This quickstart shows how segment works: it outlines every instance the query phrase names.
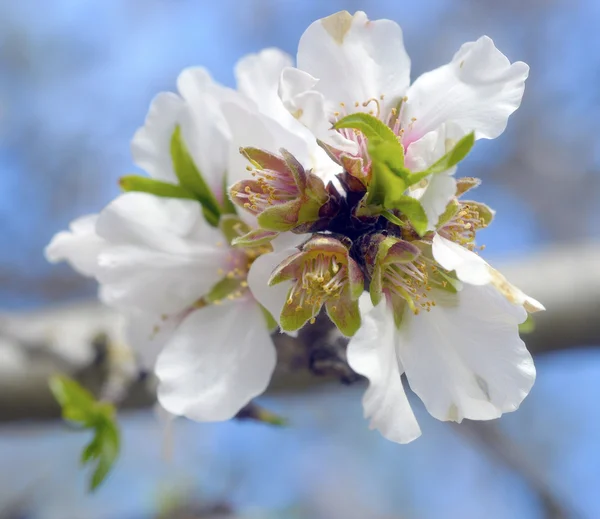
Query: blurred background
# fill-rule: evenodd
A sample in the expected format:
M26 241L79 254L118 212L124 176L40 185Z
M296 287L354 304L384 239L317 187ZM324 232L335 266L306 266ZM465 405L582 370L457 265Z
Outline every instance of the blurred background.
M600 41L600 2L596 0L342 0L86 0L0 0L0 451L0 519L284 518L305 519L600 518ZM461 44L487 33L512 61L523 60L532 67L523 102L500 139L478 143L459 173L484 179L476 197L499 211L493 226L482 235L488 259L549 308L527 341L536 357L539 380L519 411L494 422L451 425L431 419L416 398L414 404L424 435L409 446L393 445L368 429L361 410L362 386L318 385L275 392L262 403L290 419L291 426L281 429L242 421L203 426L180 420L166 428L144 397L130 399L131 409L122 411L123 454L107 483L92 496L85 492L87 473L78 467L79 452L89 437L64 428L45 388L48 374L55 371L86 372L104 361L97 344L97 331L118 334L118 322L94 305L95 285L64 266L47 265L42 248L76 216L99 211L118 191L117 178L134 170L129 154L129 139L143 121L151 98L162 90L174 90L177 74L188 65L205 65L217 80L233 87L233 65L242 55L274 45L294 54L300 34L314 20L341 10L365 10L370 18L390 18L401 24L413 68L412 77L448 62Z

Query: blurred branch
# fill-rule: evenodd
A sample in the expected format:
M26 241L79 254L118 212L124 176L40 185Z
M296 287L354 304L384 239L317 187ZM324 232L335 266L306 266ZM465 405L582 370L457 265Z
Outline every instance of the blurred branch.
M47 380L50 375L61 372L71 375L96 394L100 393L110 376L114 377L115 365L124 372L119 375L130 384L119 408L150 406L154 400L152 382L141 376L131 382L130 364L121 369L113 357L127 357L127 349L122 340L121 320L117 314L97 303L90 302L74 306L0 316L0 421L39 418L57 418L60 411L48 391ZM578 347L600 345L600 270L597 263L600 258L600 244L575 243L570 245L550 248L533 254L518 261L497 266L509 280L546 305L547 311L535 315L536 330L526 337L527 346L535 354ZM320 319L316 324L303 330L298 340L279 333L275 338L279 361L270 391L300 391L332 377L348 384L357 378L345 362L345 342L328 322Z

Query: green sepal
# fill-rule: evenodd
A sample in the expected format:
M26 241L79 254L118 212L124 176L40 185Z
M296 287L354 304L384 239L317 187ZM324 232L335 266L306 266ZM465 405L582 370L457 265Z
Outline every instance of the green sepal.
M224 174L222 190L223 198L223 202L221 205L221 214L224 215L230 214L237 215L237 209L231 200L229 196L229 190L227 186L227 176Z
M188 151L182 136L180 126L176 126L172 136L170 148L173 168L181 186L194 193L199 201L202 205L204 215L208 223L214 226L217 226L221 211L218 203L214 195L206 183Z
M486 227L492 222L495 215L495 211L485 204L480 202L470 201L462 201L462 206L467 205L471 207L476 209L482 221L484 227Z
M383 269L391 264L398 263L408 263L413 261L421 254L420 249L411 243L391 236L384 239L379 243L377 253L375 258L373 272L369 289L370 298L374 306L377 306L381 300L382 294L382 279Z
M279 231L272 231L261 229L255 229L245 234L234 239L231 243L233 246L240 247L256 247L266 245L279 235Z
M257 221L260 227L267 230L283 232L291 229L298 225L299 217L299 213L302 207L302 202L299 200L293 200L283 204L270 207L266 209L257 216Z
M437 225L437 228L441 227L453 218L457 214L460 209L461 205L455 197L449 202L444 211L439 217Z
M319 219L319 211L323 204L311 199L308 199L301 204L298 212L297 221L298 225L305 223L314 222Z
M119 178L119 185L124 192L142 192L152 194L161 197L187 199L197 200L197 198L194 193L180 186L146 177L135 175L129 175Z
M459 140L455 146L447 153L432 165L424 171L412 173L409 178L409 186L419 182L424 178L430 175L445 172L457 164L465 158L470 151L474 144L475 140L474 132L471 132Z
M327 301L325 305L327 314L330 319L344 336L351 337L357 332L361 324L361 319L358 300L352 300L348 289L340 298L334 301Z
M76 382L68 377L58 375L50 378L49 383L50 388L55 398L62 408L63 418L84 428L93 430L93 437L83 450L80 458L83 465L96 462L89 484L90 491L96 490L105 479L112 468L120 452L120 434L115 418L115 407L107 402L99 402L85 389Z
M435 274L431 276L431 283L436 285L436 288L446 291L453 294L458 293L461 283L456 277L455 271L448 273L438 269Z
M364 276L362 271L360 267L356 261L348 255L347 259L348 265L347 264L348 272L348 286L350 298L353 300L357 300L361 296L365 289L364 286Z
M229 296L245 288L244 284L245 280L235 277L229 277L227 276L216 283L202 299L206 303L211 304L221 302Z
M392 309L394 320L395 325L397 329L400 329L403 319L405 312L406 307L408 303L405 299L397 297L393 297L391 300Z
M456 191L455 196L459 197L460 196L468 191L477 187L481 184L481 180L477 178L473 177L461 177L456 180Z
M248 225L242 221L239 217L231 214L224 214L219 221L219 228L229 244L233 244L236 239L248 233L250 229Z
M278 329L279 325L277 321L272 315L264 306L259 304L260 309L263 314L268 329L270 333L272 333Z
M296 300L292 300L292 304L288 304L286 299L286 303L284 304L280 318L280 324L282 330L290 332L298 330L304 326L308 321L314 317L313 308L308 305L299 305ZM291 288L289 294L292 290Z

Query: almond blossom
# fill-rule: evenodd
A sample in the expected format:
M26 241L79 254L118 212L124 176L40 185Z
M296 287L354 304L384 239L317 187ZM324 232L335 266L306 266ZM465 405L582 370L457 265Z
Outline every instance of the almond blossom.
M369 21L362 11L352 15L342 12L313 23L300 39L297 68L284 68L278 93L291 114L310 129L331 158L344 169L326 199L311 199L310 214L320 217L309 225L298 220L303 204L300 191L285 190L293 196L261 205L252 203L255 190L247 189L247 197L240 192L245 181L231 189L232 198L240 197L240 206L259 215L261 228L273 229L262 215L274 204L296 204L287 228L306 239L294 249L263 254L251 267L250 286L256 297L287 331L311 322L321 306L334 303L341 285L330 294L329 242L344 244L348 265L363 276L343 276L354 297L346 299L349 318L338 324L327 306L327 314L343 334L350 337L346 356L352 369L370 381L363 400L365 416L388 439L405 444L421 434L400 378L403 374L434 418L461 422L464 418L487 420L518 408L535 381L535 366L518 332L528 313L545 309L541 304L510 283L478 255L476 232L490 224L495 213L484 204L460 198L480 182L473 178L454 179L457 163L467 154L475 138L495 138L504 130L509 115L519 106L529 68L522 62L511 64L487 36L463 46L448 65L424 75L409 86L409 61L403 48L401 29L388 20ZM269 186L277 186L290 176L282 166L267 171ZM272 291L284 280L288 282L288 299L284 306ZM275 164L277 146L263 149ZM280 160L291 161L289 152L280 149ZM296 170L303 168L303 160L298 158ZM259 241L258 234L245 239Z
M285 240L253 248L231 247L231 240L251 229L226 206L225 175L229 167L231 132L221 108L226 103L258 116L260 108L250 97L216 84L204 69L185 69L178 79L179 94L160 93L152 103L144 126L136 133L132 142L132 152L135 162L152 178L123 177L123 189L132 191L119 196L100 213L74 221L69 232L58 233L46 249L49 261L67 260L82 274L95 277L100 284L100 296L103 302L120 310L129 317L129 338L145 366L153 368L159 380L158 400L171 413L202 421L226 420L232 417L253 398L266 389L276 363L276 352L270 336L269 316L251 295L247 280L249 267L259 255L285 245ZM276 98L276 81L271 85L264 82L265 70L287 59L281 52L272 49L243 59L238 66L240 87L259 99L270 94ZM182 167L175 159L173 148L176 136L180 136L183 153L190 152ZM287 286L272 290L283 303L287 295ZM196 187L209 203L201 205L193 196ZM209 210L217 212L218 227L214 226L214 215ZM184 166L197 172L190 177L190 171L180 171ZM250 65L254 76L243 73ZM296 150L302 149L303 141L299 138ZM269 124L279 124L265 116Z
M284 68L280 84L280 96L288 110L321 140L325 149L349 171L360 178L369 176L370 158L364 135L352 129L342 128L332 131L331 126L347 115L359 112L372 114L388 126L404 146L407 167L414 171L431 166L455 142L473 131L476 138L494 139L504 131L508 118L520 105L529 68L524 62L510 63L487 36L463 45L448 64L422 75L410 85L410 60L404 48L401 28L391 20L369 20L364 12L349 13L342 11L312 23L300 38L297 56L297 68ZM421 198L432 229L455 191L454 167L442 174L427 178L427 194Z

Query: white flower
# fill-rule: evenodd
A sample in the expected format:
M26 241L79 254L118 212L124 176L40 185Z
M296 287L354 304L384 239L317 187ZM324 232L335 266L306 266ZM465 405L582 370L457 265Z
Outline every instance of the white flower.
M232 248L222 232L205 221L200 204L193 200L162 198L150 194L133 192L120 195L99 214L73 223L71 233L59 233L46 250L50 261L68 260L82 273L96 277L100 284L100 296L104 302L123 311L129 318L129 339L140 354L143 366L154 369L159 380L158 400L168 412L202 421L225 420L232 417L247 403L266 389L276 362L276 354L263 311L248 289L248 269L262 249ZM221 112L221 106L239 107L256 115L259 109L270 110L275 117L278 113L266 103L269 95L276 100L276 77L271 86L267 80L271 59L282 58L283 54L271 50L241 63L251 63L254 71L240 86L265 104L260 106L244 95L217 85L203 69L186 69L177 80L180 95L161 93L152 103L145 125L136 134L132 143L132 153L137 164L157 180L177 183L170 152L171 137L177 125L195 163L219 202L223 201L226 173L233 167L229 163L231 135L229 124ZM228 284L220 301L216 287L221 280ZM285 286L269 293L285 300ZM287 119L291 116L283 109L279 112Z
M331 181L336 182L335 175L343 170L331 160L323 149L318 146L315 136L286 110L277 93L278 82L284 69L292 65L292 58L276 49L266 49L258 54L250 55L240 60L235 69L238 88L251 102L244 105L237 103L225 102L222 107L231 131L231 137L228 180L230 185L248 178L248 160L239 153L240 147L253 147L272 152L284 148L298 160L306 170L312 170L326 182ZM251 223L248 212L243 212L241 216Z
M392 307L385 298L374 308L364 314L362 327L350 341L347 352L349 365L358 373L368 378L369 386L363 398L364 412L372 428L378 429L386 438L399 443L408 443L420 435L420 429L408 402L400 376L405 373L411 388L422 400L430 414L439 420L460 422L464 418L476 420L489 420L516 409L529 392L535 380L535 368L531 357L518 333L518 325L526 319L526 312L523 307L509 302L494 287L465 285L456 295L435 290L432 296L437 304L428 311L416 315L406 306L400 327L396 327Z
M476 138L495 138L504 131L508 118L520 105L529 68L522 62L511 63L494 45L491 39L485 36L476 41L464 44L454 56L450 63L422 75L410 86L410 61L403 44L402 31L397 24L389 20L370 21L362 11L353 16L343 11L317 21L310 25L301 38L297 56L297 68L286 68L282 74L279 93L288 110L336 153L368 160L363 137L350 130L331 131L331 125L345 115L359 111L373 114L390 126L400 139L405 149L407 166L424 168L429 166L443 155L448 144L474 131ZM427 199L422 199L432 227L435 223L454 194L453 171L432 178L427 190Z
M85 276L93 277L97 269L97 257L103 246L104 242L95 232L95 227L98 215L94 214L81 217L71 222L69 231L62 231L56 234L48 245L45 250L45 255L49 262L55 263L67 260L76 271Z
M285 109L278 95L278 82L283 70L292 65L292 58L276 49L266 49L259 53L245 57L237 65L235 71L238 90L253 102L243 106L239 103L224 103L223 110L231 131L228 180L230 185L249 178L248 160L239 153L240 147L253 147L273 152L283 148L290 152L307 170L311 169L326 182L331 181L337 184L335 177L341 170L318 145L314 135ZM284 232L273 242L274 252L262 255L251 265L248 280L252 293L278 322L284 300L281 296L286 293L292 284L286 282L271 288L267 282L273 270L281 261L297 251L296 247L308 237ZM255 217L246 211L240 211L240 217L250 225L256 226Z

